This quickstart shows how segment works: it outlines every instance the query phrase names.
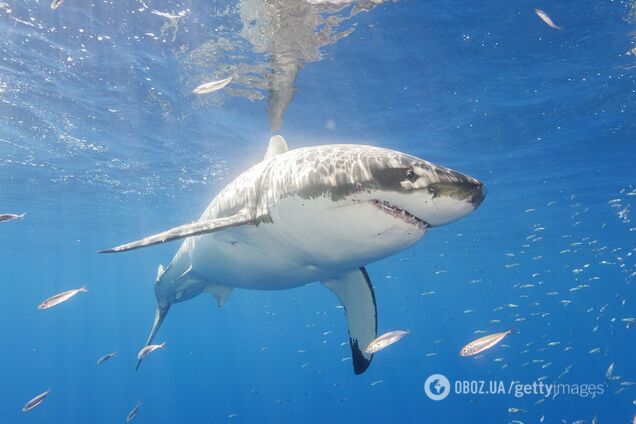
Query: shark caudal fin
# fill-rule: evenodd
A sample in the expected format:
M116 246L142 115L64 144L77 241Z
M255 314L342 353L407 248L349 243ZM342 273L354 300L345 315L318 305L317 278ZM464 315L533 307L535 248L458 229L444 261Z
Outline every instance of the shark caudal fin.
M365 350L370 343L377 337L377 317L375 297L372 284L364 267L322 282L322 284L335 293L344 308L349 327L349 335L354 371L356 375L363 373L370 365L373 355Z
M150 334L148 338L145 346L151 345L157 332L162 324L165 317L169 311L170 305L161 306L163 305L157 305L156 313L154 322ZM143 359L139 359L135 369L138 370Z

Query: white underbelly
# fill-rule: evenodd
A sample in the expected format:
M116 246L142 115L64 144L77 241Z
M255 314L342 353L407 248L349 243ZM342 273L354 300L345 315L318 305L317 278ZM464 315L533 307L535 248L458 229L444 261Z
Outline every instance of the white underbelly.
M285 199L271 209L272 223L262 223L257 226L247 225L191 239L184 245L189 251L193 271L207 283L254 289L271 290L291 288L336 275L392 255L411 246L424 235L425 229L389 214L368 203L354 203L350 201L335 202L325 199L308 200L296 199Z

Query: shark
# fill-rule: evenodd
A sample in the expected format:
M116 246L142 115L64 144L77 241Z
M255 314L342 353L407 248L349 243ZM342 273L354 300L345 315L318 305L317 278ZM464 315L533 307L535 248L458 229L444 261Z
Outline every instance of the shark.
M318 282L333 292L343 307L347 321L354 374L362 374L369 366L374 355L365 348L377 337L377 311L373 285L365 266L410 248L433 228L448 224L473 212L483 202L486 192L484 183L474 178L405 153L374 146L347 144L322 145L290 149L282 136L276 135L270 139L264 159L238 176L215 196L198 220L128 243L104 250L99 253L121 252L178 240L184 241L167 267L159 266L154 288L157 301L155 319L145 346L150 345L171 307L205 293L213 294L221 308L233 289L283 290Z

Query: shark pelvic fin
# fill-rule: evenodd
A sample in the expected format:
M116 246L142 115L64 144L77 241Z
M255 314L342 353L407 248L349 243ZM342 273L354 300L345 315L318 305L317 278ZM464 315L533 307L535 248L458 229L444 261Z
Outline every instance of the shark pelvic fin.
M111 253L125 251L190 237L214 232L233 227L244 225L256 225L259 221L250 217L250 215L247 211L243 211L231 216L209 220L203 220L192 223L179 226L171 229L145 238L140 240L125 244L112 248L99 251L98 253Z
M349 334L355 375L363 373L370 365L373 355L364 351L367 347L377 336L377 317L375 297L372 284L364 267L323 282L321 283L335 293L344 308L349 327Z
M158 267L156 280L157 284L164 273L165 271L165 269L164 267L161 263Z
M265 160L269 159L277 155L284 153L288 151L288 146L284 138L280 135L276 135L271 137L269 143L264 159Z
M157 305L154 323L147 341L145 346L151 345L157 332L161 326L165 317L169 311L170 305ZM136 366L136 370L138 370L141 363L143 359L139 359Z
M219 308L224 305L232 290L232 287L220 285L209 285L203 290L213 295L217 300Z

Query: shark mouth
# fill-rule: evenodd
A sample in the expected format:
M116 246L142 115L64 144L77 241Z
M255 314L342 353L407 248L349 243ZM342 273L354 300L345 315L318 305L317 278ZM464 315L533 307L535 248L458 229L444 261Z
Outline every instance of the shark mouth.
M427 230L431 226L426 222L418 218L407 211L399 208L393 205L386 201L376 200L378 199L374 199L369 201L377 208L384 212L389 214L395 218L400 219L409 224L418 226L420 229Z

